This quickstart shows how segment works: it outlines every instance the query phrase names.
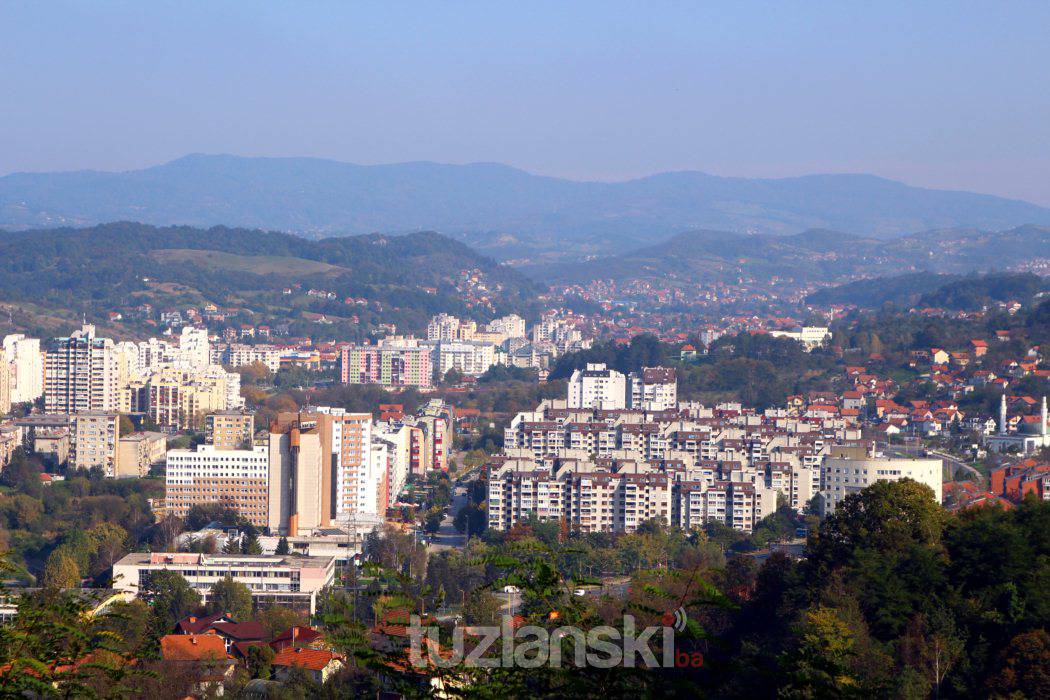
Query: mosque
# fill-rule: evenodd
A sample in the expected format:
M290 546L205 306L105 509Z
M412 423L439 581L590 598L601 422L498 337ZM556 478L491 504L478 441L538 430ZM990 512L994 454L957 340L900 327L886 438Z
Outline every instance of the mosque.
M1005 393L1001 399L998 434L985 437L985 444L988 449L995 452L1010 452L1015 451L1021 454L1031 454L1045 447L1050 447L1050 430L1048 430L1048 414L1046 397L1042 397L1041 412L1038 420L1022 422L1017 432L1011 434L1007 433L1007 403Z

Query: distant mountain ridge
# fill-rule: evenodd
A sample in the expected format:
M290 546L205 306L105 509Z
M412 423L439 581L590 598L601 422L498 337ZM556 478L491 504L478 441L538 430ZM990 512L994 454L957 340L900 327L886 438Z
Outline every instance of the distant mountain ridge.
M795 234L811 229L843 230L870 237L890 238L916 231L964 226L995 231L1028 223L1050 224L1050 209L1020 201L964 192L924 189L869 175L816 175L776 179L731 178L690 171L663 173L621 182L581 182L537 175L496 163L451 165L423 162L365 166L313 158L260 158L195 154L150 168L121 172L14 173L0 178L0 226L8 229L88 225L117 220L133 220L156 225L230 226L281 230L316 236L435 230L453 235L488 253L505 259L568 250L586 255L608 252L608 246L639 247L686 230L705 229L780 235Z

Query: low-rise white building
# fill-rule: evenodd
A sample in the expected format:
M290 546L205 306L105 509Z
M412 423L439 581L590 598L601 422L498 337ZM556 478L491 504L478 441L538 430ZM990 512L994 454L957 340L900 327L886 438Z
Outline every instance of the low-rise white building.
M935 500L939 505L943 498L943 461L939 459L911 459L886 457L879 455L855 456L837 456L833 455L825 459L822 469L822 488L819 501L822 515L832 513L840 502L848 496L857 493L879 481L897 481L908 478L928 486L933 490Z
M137 595L147 586L150 575L158 571L170 571L181 575L206 603L213 586L227 576L248 587L256 604L281 605L315 612L318 592L333 582L335 571L335 557L305 557L289 555L268 556L262 555L210 555L195 553L161 553L130 553L113 565L113 588Z

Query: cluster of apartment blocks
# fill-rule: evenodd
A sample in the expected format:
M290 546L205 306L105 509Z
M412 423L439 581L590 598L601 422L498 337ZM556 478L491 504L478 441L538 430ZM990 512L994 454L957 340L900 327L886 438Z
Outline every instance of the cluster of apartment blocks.
M746 533L777 508L779 497L797 511L812 503L820 513L831 512L843 498L879 480L911 478L930 486L941 501L942 461L889 459L876 454L852 421L841 418L797 418L775 408L759 414L732 403L708 408L698 403L677 402L672 369L650 368L629 377L604 367L592 365L575 373L569 384L567 401L544 401L535 411L518 413L504 433L505 453L489 464L488 501L489 526L503 531L530 516L559 521L580 532L630 532L650 517L689 530L715 520Z
M423 475L428 471L448 469L448 442L451 437L451 410L440 401L432 401L415 416L400 416L376 422L369 413L348 413L339 408L319 407L278 414L262 437L253 440L250 416L240 418L233 414L210 415L205 444L193 450L172 450L167 453L165 509L176 516L184 517L194 505L217 502L227 504L255 525L275 533L297 536L327 527L355 522L381 522L412 474Z
M39 455L54 466L67 465L76 469L101 468L106 477L144 477L153 466L164 463L167 436L159 432L143 431L122 434L120 414L98 411L86 411L76 414L33 414L9 420L5 425L0 425L0 440L9 437L12 447L22 447ZM5 455L0 455L0 466L6 465Z
M564 324L556 317L546 316L534 327L532 341L527 337L524 318L513 315L495 319L480 330L474 321L461 319L447 314L439 314L429 322L425 339L408 336L392 336L382 339L375 345L350 345L341 349L341 376L344 384L379 384L392 387L405 386L429 388L435 375L441 378L453 369L468 377L479 377L494 365L510 365L545 370L560 353L587 347L579 331Z
M145 414L158 426L175 430L200 428L205 415L217 411L236 409L244 406L240 391L240 376L211 363L207 330L185 327L176 344L155 337L147 341L114 343L111 339L98 337L92 325L86 324L68 337L52 339L43 353L43 391L45 412L51 414L77 414L93 411Z

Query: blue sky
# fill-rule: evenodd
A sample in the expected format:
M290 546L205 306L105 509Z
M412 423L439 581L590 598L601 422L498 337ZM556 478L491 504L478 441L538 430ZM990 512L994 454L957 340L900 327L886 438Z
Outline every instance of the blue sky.
M0 172L93 168L110 170L146 167L192 152L316 156L361 163L431 160L446 162L499 161L539 173L587 179L621 179L663 170L694 169L725 175L782 176L818 172L870 172L919 185L966 189L1050 203L1050 2L660 2L259 2L40 2L0 2Z

